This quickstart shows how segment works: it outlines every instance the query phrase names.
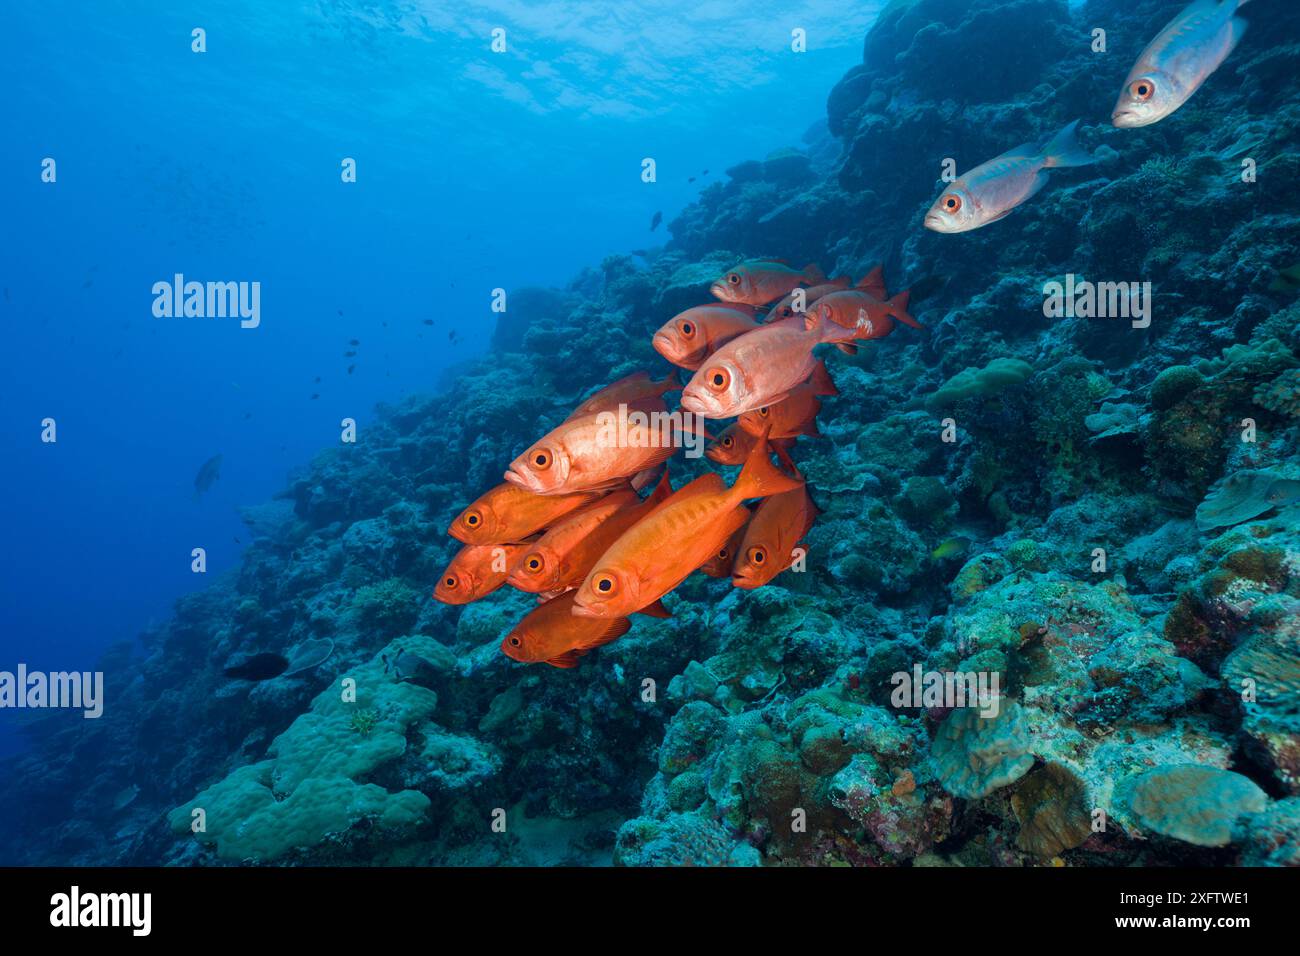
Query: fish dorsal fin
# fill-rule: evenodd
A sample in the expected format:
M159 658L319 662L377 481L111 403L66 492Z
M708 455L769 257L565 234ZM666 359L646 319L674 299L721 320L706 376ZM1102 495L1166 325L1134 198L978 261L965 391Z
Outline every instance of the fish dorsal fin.
M673 494L673 490L670 482L669 473L669 469L666 467L659 481L651 494L647 497L646 501L652 508L660 504Z
M883 266L878 265L858 282L855 288L883 301L887 298L887 294L883 272Z
M605 622L605 626L599 633L585 641L579 648L575 648L571 653L581 654L591 649L610 643L627 633L631 625L629 618L616 618Z

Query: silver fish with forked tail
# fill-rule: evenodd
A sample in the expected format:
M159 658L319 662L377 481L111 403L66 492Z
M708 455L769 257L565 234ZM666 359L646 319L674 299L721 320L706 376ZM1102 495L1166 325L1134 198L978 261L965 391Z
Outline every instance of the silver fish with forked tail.
M1024 144L966 173L949 186L929 210L924 221L925 227L940 233L957 233L969 231L1000 220L1037 193L1048 182L1048 169L1083 166L1093 162L1093 157L1079 146L1075 138L1077 119L1046 142Z
M1129 74L1112 115L1113 126L1121 128L1136 128L1156 123L1179 109L1222 63L1241 39L1247 26L1246 21L1235 16L1237 10L1250 0L1194 0L1164 28L1142 53Z

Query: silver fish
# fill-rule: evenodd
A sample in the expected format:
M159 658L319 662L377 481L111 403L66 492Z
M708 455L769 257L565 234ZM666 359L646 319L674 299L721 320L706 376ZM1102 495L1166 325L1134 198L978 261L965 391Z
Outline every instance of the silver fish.
M1141 54L1128 76L1113 113L1113 126L1121 128L1136 128L1156 123L1179 109L1222 63L1241 39L1247 27L1246 21L1235 16L1237 10L1250 0L1194 0L1163 29Z
M932 206L924 220L925 227L940 233L958 233L972 230L1002 219L1038 192L1048 182L1048 169L1083 166L1093 162L1093 157L1080 147L1075 138L1077 119L1046 142L1024 144L968 172L952 183Z

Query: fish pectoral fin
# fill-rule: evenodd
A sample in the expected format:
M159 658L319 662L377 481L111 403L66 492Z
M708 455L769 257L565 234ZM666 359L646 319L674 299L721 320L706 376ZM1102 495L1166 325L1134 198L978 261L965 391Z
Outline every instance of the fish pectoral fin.
M576 648L569 653L581 654L591 649L610 643L627 633L632 623L628 618L617 618L607 622L606 626L601 632L584 643L580 648Z
M661 599L653 602L635 612L643 615L663 619L667 619L672 617L672 613L666 608Z
M579 661L581 654L575 650L571 650L554 658L546 660L545 663L558 668L565 669L576 667Z

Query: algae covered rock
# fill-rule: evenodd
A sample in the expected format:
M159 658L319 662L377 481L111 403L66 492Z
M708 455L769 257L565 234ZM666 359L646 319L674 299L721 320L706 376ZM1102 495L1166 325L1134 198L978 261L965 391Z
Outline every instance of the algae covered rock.
M954 709L936 730L931 750L931 764L942 787L954 796L970 799L978 799L1014 782L1026 774L1035 762L1028 730L1018 703L1003 700L996 717L983 717L978 710L971 708Z
M1262 812L1268 804L1268 797L1254 782L1240 774L1214 767L1186 764L1153 768L1128 783L1127 803L1137 821L1150 831L1195 845L1208 847L1225 846L1231 842L1234 822L1243 815Z

